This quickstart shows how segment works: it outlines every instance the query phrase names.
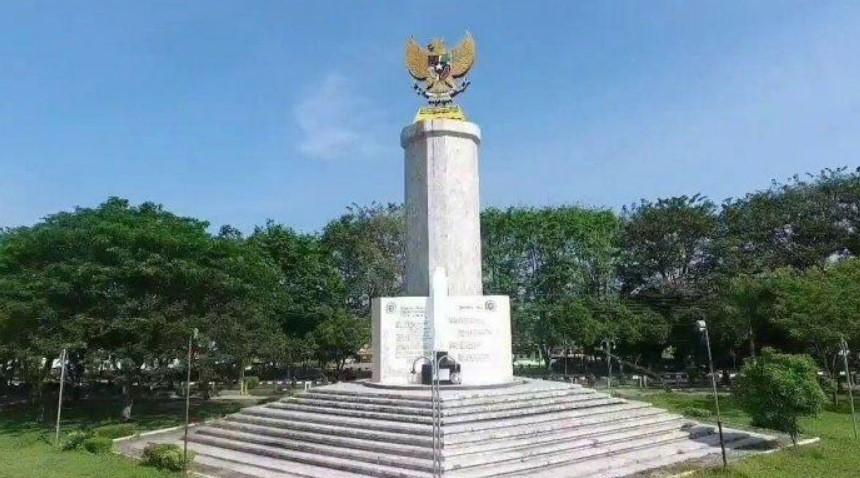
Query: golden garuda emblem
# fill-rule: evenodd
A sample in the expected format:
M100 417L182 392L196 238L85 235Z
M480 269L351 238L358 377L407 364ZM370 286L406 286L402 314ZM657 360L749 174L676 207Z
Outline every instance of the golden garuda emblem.
M411 76L417 81L413 86L417 93L427 98L431 105L439 107L449 105L454 97L461 93L471 84L465 77L475 63L476 55L476 44L472 36L467 32L466 37L454 48L448 49L442 39L433 40L426 48L421 46L412 38L408 41L406 49L406 66ZM424 86L418 83L424 81Z

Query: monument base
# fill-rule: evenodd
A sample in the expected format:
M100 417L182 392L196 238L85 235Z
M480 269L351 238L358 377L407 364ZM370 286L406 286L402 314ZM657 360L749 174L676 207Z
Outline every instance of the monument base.
M481 390L445 390L441 391L442 435L441 460L443 477L486 478L501 476L538 478L619 477L720 452L718 438L712 427L699 425L644 403L619 399L581 386L556 382L525 380L514 386ZM195 463L205 465L207 475L226 477L239 474L250 477L431 478L433 474L433 409L428 389L395 390L369 387L359 382L349 382L320 387L268 404L247 408L236 414L198 428L188 437L190 449L196 453ZM763 436L726 430L727 449L745 447L761 442ZM147 437L128 447L140 451L147 442L160 441L159 437ZM162 441L181 443L181 433Z
M441 318L436 331L427 313L432 299L427 297L374 298L372 305L373 382L388 385L420 384L422 366L430 364L435 338L438 351L446 351L447 357L442 361L456 364L459 372L458 384L474 386L503 385L513 382L510 321L510 305L508 296L451 296L443 302L445 310L438 314Z

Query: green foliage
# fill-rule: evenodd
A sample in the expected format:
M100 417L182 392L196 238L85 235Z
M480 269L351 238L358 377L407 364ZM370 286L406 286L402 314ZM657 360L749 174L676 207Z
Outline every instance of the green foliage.
M253 376L246 376L245 379L245 386L247 390L252 390L258 387L260 383L259 377Z
M815 268L802 272L782 269L768 278L776 296L774 322L793 338L809 346L824 368L834 377L838 366L838 356L840 340L844 336L851 344L860 344L860 259L851 259L830 268Z
M112 439L127 437L136 434L136 425L129 423L122 423L120 424L114 424L98 427L92 430L95 435Z
M163 470L176 471L181 471L184 469L185 459L182 448L177 445L171 444L160 444L150 443L145 446L142 455L142 460L143 464ZM187 459L189 463L193 460L194 454L189 451Z
M779 354L772 349L764 349L760 358L755 361L748 361L744 366L736 383L734 391L742 408L752 417L753 425L779 430L788 433L794 442L801 431L799 418L806 416L816 416L822 409L826 398L818 383L816 375L817 367L810 357L802 355Z
M62 442L61 446L63 450L76 450L80 448L85 441L93 437L94 435L92 431L76 430L67 434Z
M339 372L347 358L353 355L370 340L370 332L369 321L365 319L360 319L350 316L344 309L333 309L324 306L317 311L321 318L311 336L318 358L322 361L326 362L333 361L336 365Z
M111 451L113 444L112 439L108 437L96 435L86 439L82 443L83 448L89 452L96 454L107 453Z
M366 207L354 205L343 216L326 224L321 237L322 245L328 253L343 283L348 313L360 317L369 317L371 298L398 295L402 289L405 267L405 218L402 206L392 204L382 205L374 203ZM321 300L314 306L324 306L336 308L343 305Z
M694 418L698 418L703 419L710 418L712 414L710 410L703 408L695 407L691 407L682 408L681 412L683 415Z

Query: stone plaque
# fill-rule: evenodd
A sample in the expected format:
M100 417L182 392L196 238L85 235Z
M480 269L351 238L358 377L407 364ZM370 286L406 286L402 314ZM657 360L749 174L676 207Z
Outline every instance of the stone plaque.
M447 351L461 366L462 385L480 385L506 383L512 380L511 340L509 300L507 296L447 296L447 309L436 331L438 348ZM426 315L429 299L424 297L376 298L373 303L373 381L389 384L403 384L412 383L421 377L411 374L413 363L420 374L420 365L426 361L416 359L432 354L433 325Z

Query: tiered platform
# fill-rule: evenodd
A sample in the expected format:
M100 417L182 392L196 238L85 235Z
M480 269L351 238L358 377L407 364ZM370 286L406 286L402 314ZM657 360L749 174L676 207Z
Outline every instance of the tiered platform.
M579 386L547 381L529 381L502 388L442 391L443 476L467 478L528 476L532 478L618 477L719 452L718 440L711 427L703 427L645 403L620 399ZM318 388L275 402L250 408L197 429L190 437L190 448L198 454L195 462L250 477L432 478L432 413L429 389L378 389L358 383L342 383ZM742 447L762 441L760 437L728 432L729 447Z

